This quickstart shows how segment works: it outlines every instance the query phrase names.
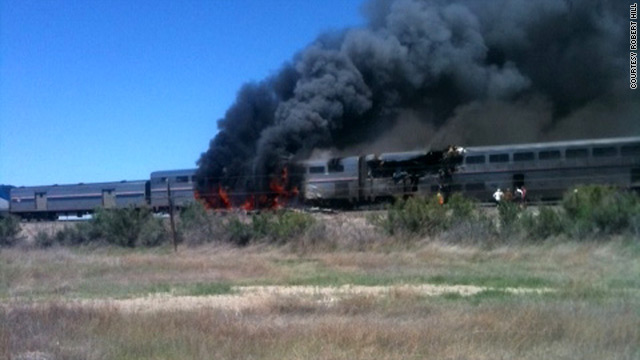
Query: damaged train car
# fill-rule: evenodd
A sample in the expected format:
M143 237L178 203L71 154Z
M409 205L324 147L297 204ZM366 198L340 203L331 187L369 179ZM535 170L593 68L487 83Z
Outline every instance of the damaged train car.
M640 136L622 138L579 140L509 145L469 147L465 149L451 146L442 151L422 151L348 157L328 160L310 160L305 162L304 200L310 204L327 206L382 202L395 198L416 195L433 195L439 192L446 198L449 194L458 192L483 202L492 202L492 195L497 189L512 190L527 188L529 201L558 201L567 189L580 184L603 184L640 192Z
M423 193L433 188L446 193L450 190L452 175L463 160L464 149L457 147L450 147L444 151L421 151L375 154L337 158L326 160L308 160L302 163L305 170L305 178L303 191L305 203L318 206L347 207L365 203L387 202L399 197L406 197L418 193Z

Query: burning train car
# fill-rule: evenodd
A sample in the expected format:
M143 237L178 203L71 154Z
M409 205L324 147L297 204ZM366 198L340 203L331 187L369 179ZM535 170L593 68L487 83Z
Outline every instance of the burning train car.
M462 163L463 148L450 147L445 151L419 151L409 152L374 154L324 160L310 160L303 162L305 171L304 189L303 193L305 202L316 205L333 206L349 206L358 204L369 203L387 202L399 197L405 197L424 192L434 186L440 191L447 193L450 186L451 174L455 172L458 165Z

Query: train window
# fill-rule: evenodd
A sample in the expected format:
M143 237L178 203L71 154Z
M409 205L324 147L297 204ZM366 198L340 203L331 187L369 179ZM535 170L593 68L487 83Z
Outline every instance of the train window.
M485 190L485 184L483 183L469 183L465 185L466 190L469 191L480 191Z
M615 147L596 147L594 148L593 149L593 156L596 157L607 157L616 156L617 154L617 148Z
M580 158L584 158L588 157L588 150L585 148L575 148L571 149L567 149L565 153L566 158L571 159Z
M462 190L462 184L454 184L452 185L451 186L451 191L454 192L461 192Z
M161 183L166 183L168 180L168 178L166 177L161 177L159 181Z
M335 158L337 159L332 159L328 161L328 173L344 172L344 167L341 162L339 158Z
M309 167L309 173L312 174L323 174L325 173L325 169L324 166L311 166L313 167Z
M548 160L557 159L561 158L561 154L559 150L550 150L546 151L540 151L538 155L539 159L542 160Z
M184 183L189 182L189 177L187 176L177 176L176 178L176 182L180 183Z
M640 155L640 144L635 144L631 145L626 145L621 147L621 155L624 156L636 156Z
M489 156L489 161L492 163L497 163L508 162L509 160L509 154L494 154Z
M516 161L530 161L534 160L534 153L532 152L522 152L518 153L514 153L513 160Z
M465 160L466 164L480 164L485 163L485 156L483 155L476 155L472 156L467 156Z

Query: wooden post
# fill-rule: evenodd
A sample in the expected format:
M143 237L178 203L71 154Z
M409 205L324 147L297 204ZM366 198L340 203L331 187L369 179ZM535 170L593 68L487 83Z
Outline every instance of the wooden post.
M174 206L170 188L170 181L168 181L167 184L167 191L169 210L170 222L172 234L173 243L174 247L174 252L177 252L177 245L178 243L177 238L177 234L175 225L174 214Z

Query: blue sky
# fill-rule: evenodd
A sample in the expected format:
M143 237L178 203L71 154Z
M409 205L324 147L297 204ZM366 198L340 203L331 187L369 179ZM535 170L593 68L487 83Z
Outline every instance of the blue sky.
M360 9L364 0L204 0L197 1L144 0L96 0L86 1L0 0L0 183L21 186L146 179L152 171L195 167L195 163L217 131L216 122L233 102L242 83L258 81L275 72L299 50L314 40L321 32L362 25L363 21Z

